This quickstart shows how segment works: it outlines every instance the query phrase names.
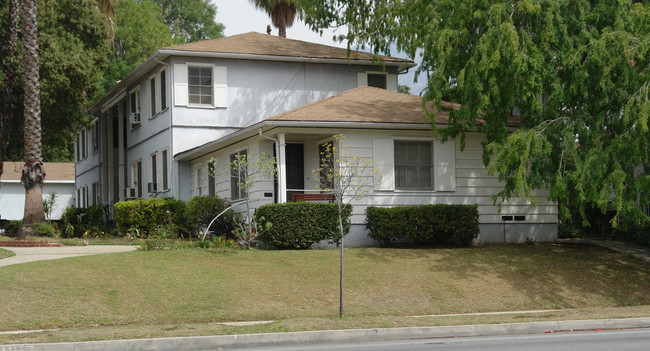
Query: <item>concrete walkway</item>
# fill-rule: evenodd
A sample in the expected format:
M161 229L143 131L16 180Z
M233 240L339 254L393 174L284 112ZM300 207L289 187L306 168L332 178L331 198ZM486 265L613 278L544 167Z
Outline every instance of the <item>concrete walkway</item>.
M93 246L77 246L55 247L26 247L22 248L16 247L2 247L5 249L14 252L15 256L8 258L0 259L0 267L17 264L36 261L57 259L71 257L109 253L128 252L138 249L136 245L95 245Z

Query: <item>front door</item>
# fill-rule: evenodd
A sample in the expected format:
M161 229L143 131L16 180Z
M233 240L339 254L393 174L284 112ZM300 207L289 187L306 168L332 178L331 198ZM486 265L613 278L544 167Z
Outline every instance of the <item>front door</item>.
M287 144L285 149L286 161L287 179L286 183L287 189L287 201L292 201L293 194L304 194L304 144Z

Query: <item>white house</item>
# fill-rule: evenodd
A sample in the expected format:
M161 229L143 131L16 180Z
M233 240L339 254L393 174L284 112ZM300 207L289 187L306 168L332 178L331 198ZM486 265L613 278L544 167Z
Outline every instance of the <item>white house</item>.
M104 204L109 211L115 202L136 198L167 197L188 200L191 196L205 194L203 188L193 189L190 179L201 172L201 180L208 172L192 168L189 160L172 156L227 136L239 133L247 127L276 115L359 86L370 85L397 91L397 74L415 65L410 61L354 51L257 33L248 33L223 38L162 48L124 78L92 107L91 111L96 117L91 127L80 131L75 147L76 206L83 207L93 204ZM377 63L377 59L383 61L384 66Z
M528 237L540 241L554 241L557 236L557 205L549 200L547 191L537 192L537 207L520 199L513 199L502 205L500 212L490 199L503 188L496 176L489 176L482 160L482 134L468 133L464 150L460 151L460 144L452 140L442 143L432 136L431 125L423 120L422 100L418 97L370 87L361 87L279 114L213 141L174 155L177 162L190 162L193 173L189 180L192 196L210 193L226 198L238 199L240 195L236 186L238 176L228 171L228 164L236 153L278 155L278 177L258 184L249 194L255 208L266 203L288 201L296 193L315 192L318 180L312 171L319 168L320 151L325 143L331 142L335 134L343 134L354 155L372 159L381 173L381 181L376 182L373 190L361 199L353 201L352 229L347 241L348 245L357 246L372 244L365 231L365 209L369 206L385 206L431 204L477 204L480 216L480 233L474 243L507 242L525 242ZM437 125L446 125L449 112L440 111L436 115ZM510 128L517 128L517 121L513 118L509 123ZM207 172L210 167L218 169L214 176ZM447 108L458 108L455 104L447 103Z
M57 194L57 199L51 215L53 220L59 220L66 207L74 205L75 184L74 169L74 163L49 163L47 162L43 165L46 173L43 184L43 199L47 197L53 192ZM22 220L24 214L25 194L25 190L24 186L21 182L21 178L24 162L4 162L4 170L0 182L0 218L8 220Z

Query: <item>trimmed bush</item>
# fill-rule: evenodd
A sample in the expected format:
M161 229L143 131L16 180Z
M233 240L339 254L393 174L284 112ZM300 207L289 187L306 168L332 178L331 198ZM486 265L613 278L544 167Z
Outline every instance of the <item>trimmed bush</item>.
M259 235L261 240L279 249L307 249L313 244L322 240L327 240L334 243L339 241L340 237L338 226L338 208L336 203L329 203L291 202L280 204L269 204L259 207L255 212L255 218L261 228L266 228ZM345 233L350 230L350 219L352 207L348 204L344 206L342 219ZM271 223L270 227L266 223Z
M479 218L477 205L457 205L435 204L437 205L401 206L389 208L368 207L366 211L366 227L369 231L369 236L385 245L390 245L401 239L406 238L414 240L417 244L428 245L446 244L450 245L469 246L472 240L479 232Z
M185 208L185 216L190 227L194 230L207 227L214 218L216 216L230 206L229 202L216 196L198 196L190 199ZM234 225L233 212L229 210L213 223L210 229L211 232L218 236L225 236L230 238L234 238L232 232L235 227Z
M169 198L157 199L159 198L151 198L146 200L135 200L119 202L114 205L114 209L116 226L123 232L132 229L137 229L141 237L145 237L160 232L159 228L165 228L174 232L173 235L183 234L187 228L184 216L185 212L185 202Z

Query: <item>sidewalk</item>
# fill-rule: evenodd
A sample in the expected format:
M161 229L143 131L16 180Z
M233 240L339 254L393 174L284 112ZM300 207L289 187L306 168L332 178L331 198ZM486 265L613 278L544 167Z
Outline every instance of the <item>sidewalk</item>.
M101 350L106 351L139 350L216 350L224 348L277 346L316 343L393 340L398 339L418 339L496 335L529 334L540 334L549 332L638 328L650 328L650 318L630 318L626 319L582 320L476 325L449 326L435 327L391 328L344 330L335 330L257 334L164 338L123 340L38 344L0 345L0 350L63 351Z
M0 259L0 267L23 263L36 261L58 259L63 258L98 254L124 252L129 252L137 249L136 245L95 245L93 246L78 246L56 247L2 247L5 249L14 252L15 256L3 259Z

